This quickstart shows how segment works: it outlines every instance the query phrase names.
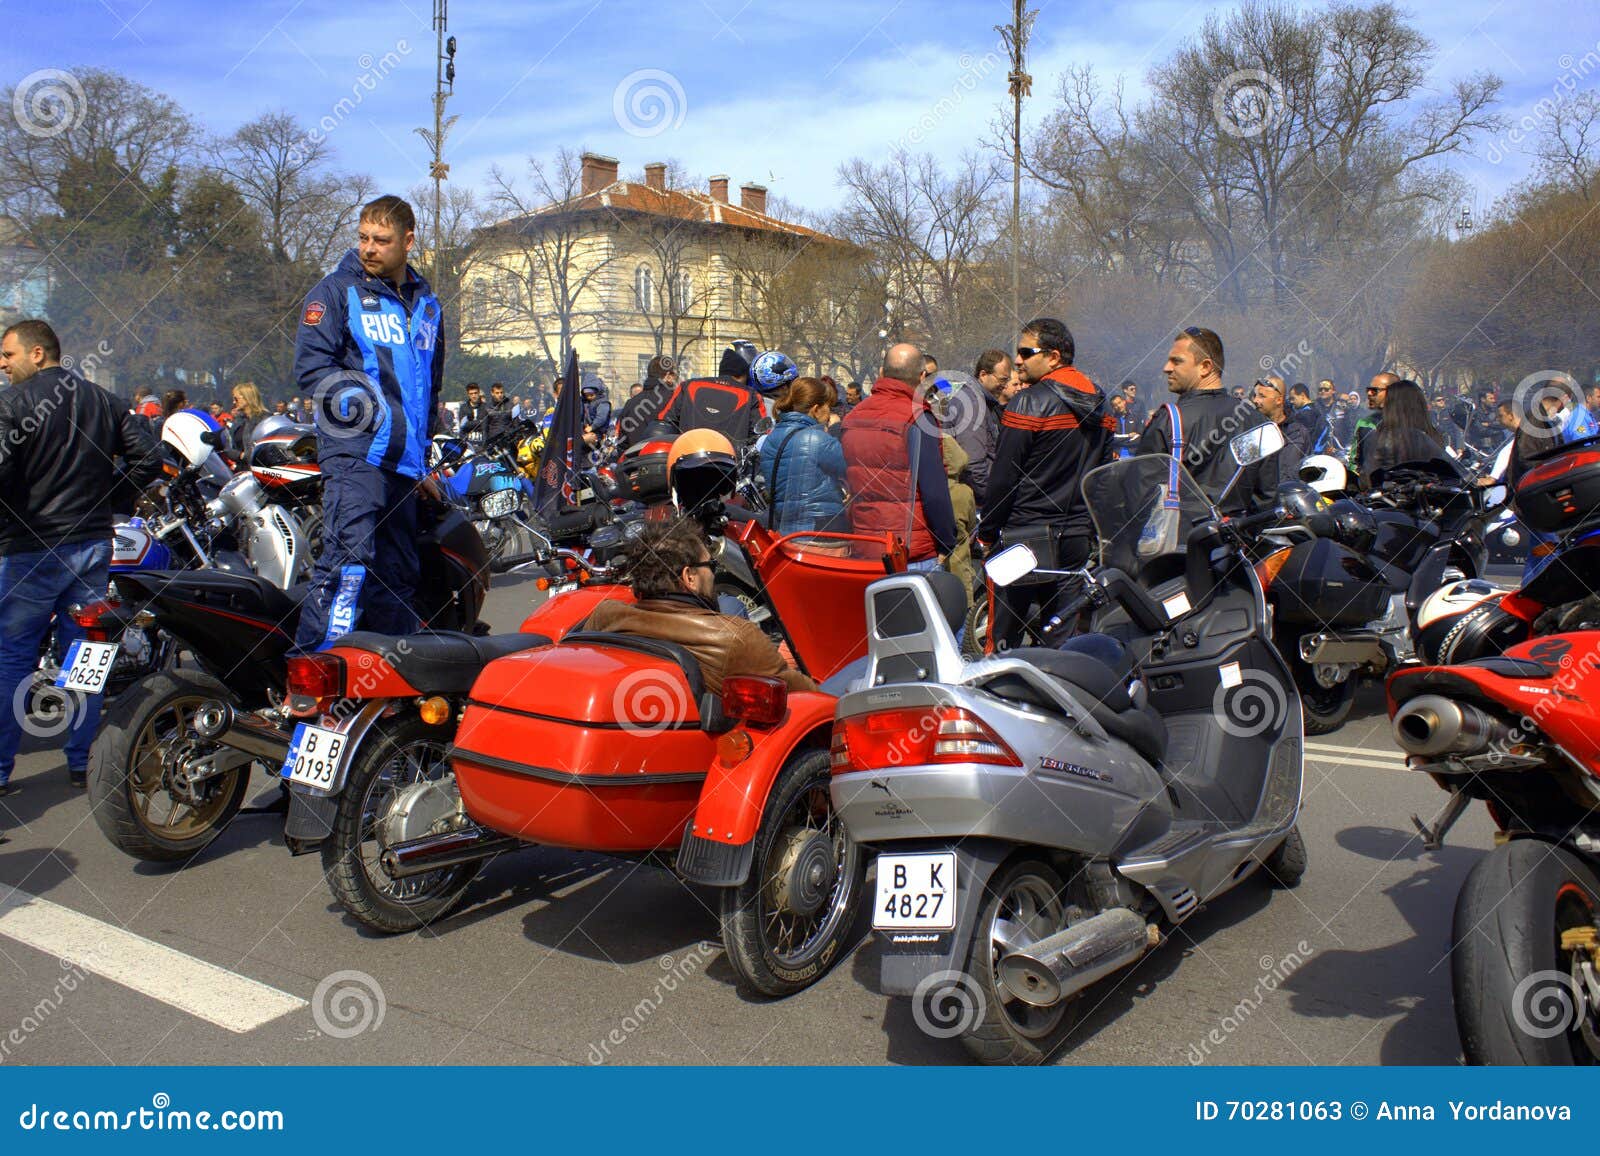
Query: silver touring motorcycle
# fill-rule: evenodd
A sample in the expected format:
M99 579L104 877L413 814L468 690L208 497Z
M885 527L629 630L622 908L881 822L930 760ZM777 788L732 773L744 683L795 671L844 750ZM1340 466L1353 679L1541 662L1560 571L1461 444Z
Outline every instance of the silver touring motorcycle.
M989 1063L1039 1063L1062 1044L1092 983L1132 966L1202 905L1263 868L1279 885L1294 886L1305 870L1305 848L1296 828L1302 781L1302 715L1292 676L1272 645L1266 601L1245 549L1248 538L1283 515L1276 511L1229 519L1219 514L1188 474L1167 457L1128 458L1090 472L1082 485L1102 545L1099 570L1077 572L1096 632L1071 639L1059 648L1021 648L974 661L964 661L954 633L965 605L959 585L947 590L945 574L901 575L877 581L867 591L869 648L866 680L838 703L832 746L832 799L852 837L878 851L873 924L882 941L881 990L914 998L913 1015ZM1045 575L1026 544L995 555L986 569L1000 586ZM1229 446L1241 469L1282 448L1277 428L1269 425L1239 435Z

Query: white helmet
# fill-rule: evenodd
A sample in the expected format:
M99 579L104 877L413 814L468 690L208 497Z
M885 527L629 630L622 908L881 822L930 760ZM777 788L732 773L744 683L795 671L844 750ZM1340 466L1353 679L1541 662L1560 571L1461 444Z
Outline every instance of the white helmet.
M1340 493L1345 489L1347 482L1347 471L1344 463L1336 456L1325 454L1316 454L1305 457L1299 467L1299 478L1321 494Z
M190 466L200 467L214 452L214 446L202 435L220 433L221 426L207 413L193 408L188 408L175 412L163 421L161 438L162 442L173 447Z

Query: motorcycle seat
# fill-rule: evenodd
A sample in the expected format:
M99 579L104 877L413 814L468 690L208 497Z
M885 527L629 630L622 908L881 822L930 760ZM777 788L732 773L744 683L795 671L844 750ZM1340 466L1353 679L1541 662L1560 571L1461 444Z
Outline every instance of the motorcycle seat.
M1164 722L1152 708L1136 704L1129 695L1127 683L1132 671L1131 656L1118 644L1120 651L1115 664L1081 650L1024 647L1007 651L1006 657L1019 658L1075 691L1088 708L1091 717L1110 734L1122 740L1153 764L1161 763L1166 753L1167 737ZM1109 648L1095 646L1096 653L1112 654Z
M464 694L469 690L485 666L500 657L551 644L550 637L533 633L513 633L484 636L476 636L454 631L428 631L403 636L357 631L338 638L333 646L366 650L384 658L404 680L423 694Z

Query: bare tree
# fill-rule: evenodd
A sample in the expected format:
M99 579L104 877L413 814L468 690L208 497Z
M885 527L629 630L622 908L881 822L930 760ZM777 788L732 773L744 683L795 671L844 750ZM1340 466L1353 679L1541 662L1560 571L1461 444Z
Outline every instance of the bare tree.
M1591 89L1580 93L1569 100L1556 102L1540 125L1535 141L1534 153L1539 166L1539 175L1544 181L1572 188L1586 201L1591 201L1600 189L1600 94Z
M467 329L479 340L530 340L545 361L557 367L577 335L605 332L617 314L612 298L613 268L618 256L605 228L616 219L602 210L575 204L581 196L581 162L577 153L563 149L551 161L529 158L525 185L496 167L490 174L489 210L498 220L480 229L462 270Z
M625 247L642 257L634 271L632 303L652 334L656 355L668 355L678 362L704 338L712 310L713 292L697 275L711 276L713 241L702 222L697 203L672 200L660 212L627 214L620 218L624 225L622 236Z

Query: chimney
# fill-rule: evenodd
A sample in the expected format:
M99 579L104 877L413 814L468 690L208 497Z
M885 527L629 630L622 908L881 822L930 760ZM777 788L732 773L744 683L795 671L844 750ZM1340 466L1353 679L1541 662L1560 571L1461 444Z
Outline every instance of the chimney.
M715 175L709 178L709 186L710 194L713 200L722 203L729 203L729 178L725 175Z
M666 191L666 180L667 164L660 162L646 164L644 168L646 183L649 188L661 191Z
M758 213L765 214L767 190L765 186L753 184L743 184L741 188L741 206L746 209Z
M588 195L618 181L619 163L617 159L586 151L581 158L581 195Z

